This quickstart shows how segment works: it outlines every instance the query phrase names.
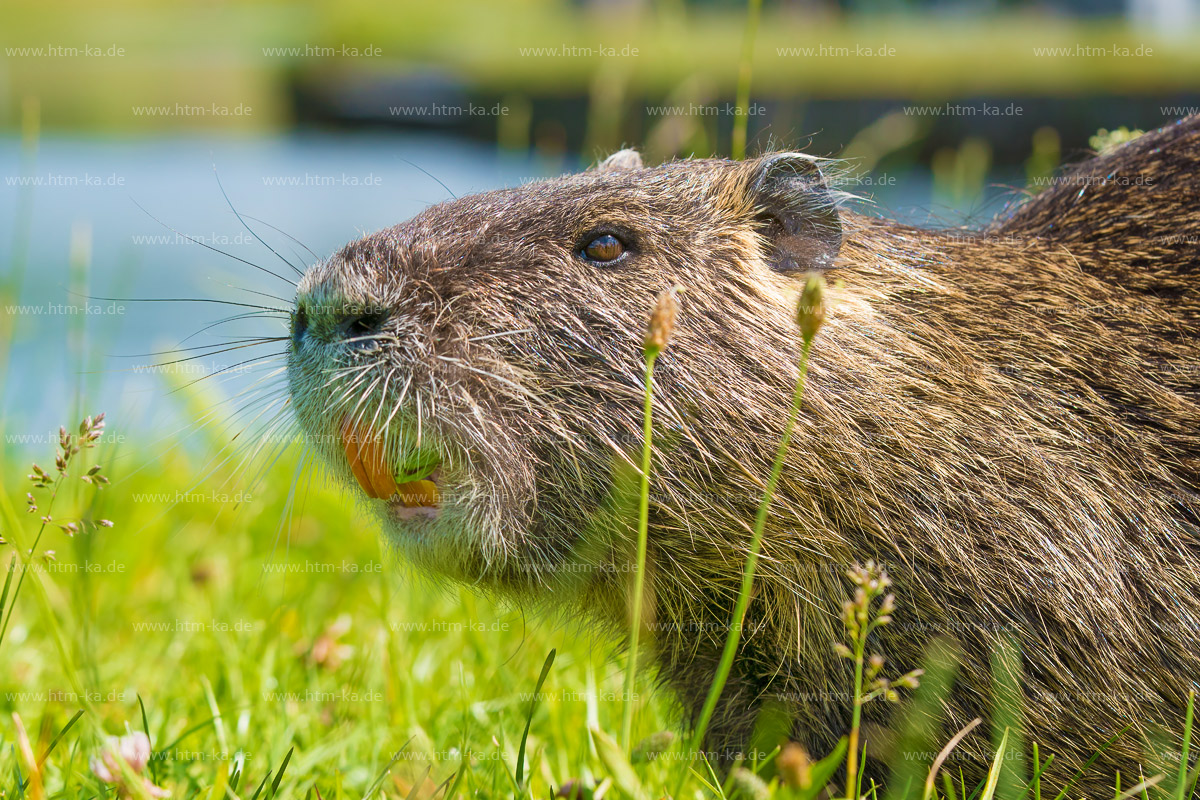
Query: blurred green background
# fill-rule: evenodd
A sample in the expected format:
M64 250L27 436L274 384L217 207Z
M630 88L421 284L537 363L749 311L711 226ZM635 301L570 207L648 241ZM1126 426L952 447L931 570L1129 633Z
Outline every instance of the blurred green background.
M493 141L506 148L593 154L629 141L642 143L659 155L727 153L730 116L719 108L734 97L747 14L745 2L663 0L456 0L452 2L248 2L244 3L76 2L9 2L3 12L4 65L0 74L0 126L16 129L25 99L38 98L45 130L134 135L192 132L272 133L308 126L327 128L437 129ZM752 132L789 144L814 138L820 149L836 152L874 120L909 106L991 101L1003 109L1016 100L1022 114L946 113L920 133L939 142L973 132L985 136L1009 158L1021 153L1034 129L1051 124L1077 146L1082 132L1107 125L1154 126L1177 115L1166 107L1195 104L1200 76L1195 3L1190 0L1051 0L1027 2L767 0L752 48ZM717 111L687 113L705 105Z

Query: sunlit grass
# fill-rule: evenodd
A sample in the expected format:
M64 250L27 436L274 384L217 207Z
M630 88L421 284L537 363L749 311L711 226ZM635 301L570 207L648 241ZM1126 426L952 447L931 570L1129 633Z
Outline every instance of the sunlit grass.
M313 483L299 494L290 525L283 519L295 464L288 458L260 479L222 473L196 484L203 465L183 450L145 453L135 435L125 447L96 449L111 481L93 509L115 525L69 535L50 525L35 553L6 639L0 646L0 703L6 740L12 740L11 712L19 714L39 756L84 703L94 709L97 728L110 735L142 730L142 704L155 753L146 774L184 798L242 770L239 793L247 794L293 750L277 796L301 796L316 784L323 796L362 796L384 771L383 794L405 797L412 783L445 781L467 761L460 791L510 797L517 753L538 674L550 648L559 651L537 703L526 754L529 792L540 798L569 778L591 776L597 769L583 721L615 731L619 726L622 676L606 643L576 627L527 618L518 610L495 605L463 589L437 587L412 574L383 549L374 526L355 520L341 491ZM91 797L102 787L87 765L96 743L78 723L44 763L42 779L50 795ZM28 467L10 454L1 473L8 502L21 512ZM658 703L650 703L638 718L642 736L667 725ZM17 753L0 751L0 775L28 774ZM7 568L16 540L6 525L0 561ZM31 543L39 516L25 515L24 542ZM54 512L65 519L81 509L62 504ZM56 628L66 644L66 660L56 644ZM46 606L36 600L35 583L45 590ZM110 431L131 421L109 418Z

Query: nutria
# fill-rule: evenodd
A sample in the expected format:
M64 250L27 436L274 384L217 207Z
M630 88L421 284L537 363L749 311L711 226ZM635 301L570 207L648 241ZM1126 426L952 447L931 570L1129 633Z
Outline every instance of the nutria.
M787 709L794 738L820 755L848 728L850 673L836 652L848 564L873 559L888 566L901 608L873 645L897 670L919 666L928 645L939 636L958 639L962 667L942 710L944 737L991 709L993 656L1009 641L1019 649L1025 737L1056 757L1044 780L1061 786L1105 742L1128 726L1078 784L1095 795L1159 767L1181 732L1189 688L1200 673L1200 272L1200 117L1191 117L1079 165L982 231L926 230L851 212L809 155L772 153L745 161L683 160L646 168L627 150L584 173L438 203L409 221L354 242L304 275L296 301L288 373L297 419L335 473L361 488L393 540L419 567L522 602L572 612L619 632L626 630L633 532L625 523L602 524L620 466L641 448L644 327L657 292L677 283L684 291L671 345L657 360L656 443L649 549L646 651L693 720L713 675L734 605L754 514L787 414L800 348L795 312L804 274L817 270L839 285L813 351L804 408L770 519L738 657L707 736L717 758L746 749L758 712L769 703ZM968 778L987 755L986 724L960 745ZM874 703L866 718L884 726L890 707Z

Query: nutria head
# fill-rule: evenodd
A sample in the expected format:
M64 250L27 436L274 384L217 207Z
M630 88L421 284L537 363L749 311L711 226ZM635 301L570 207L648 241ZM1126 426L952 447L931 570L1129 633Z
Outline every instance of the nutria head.
M803 273L832 266L842 241L838 210L814 157L786 152L743 162L693 159L644 169L636 152L622 151L588 172L440 203L409 221L349 244L330 260L312 267L299 285L288 366L291 395L301 424L335 474L358 486L395 541L419 564L472 581L523 584L544 582L577 547L588 518L609 490L614 463L640 448L644 326L657 292L677 284L687 293L673 348L660 360L661 423L720 461L707 439L720 429L692 430L700 406L729 409L748 419L775 402L758 396L766 383L785 385L794 373L794 306ZM688 487L668 484L657 491L688 506ZM750 348L774 341L773 352L751 357ZM727 440L728 452L745 447Z

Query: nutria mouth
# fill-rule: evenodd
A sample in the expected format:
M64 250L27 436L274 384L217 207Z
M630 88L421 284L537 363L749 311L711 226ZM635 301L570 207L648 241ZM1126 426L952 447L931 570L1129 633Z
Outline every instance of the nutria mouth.
M355 479L369 498L388 501L398 519L409 519L421 516L435 516L441 504L439 481L441 477L440 458L420 453L399 464L391 463L388 455L390 450L382 436L374 433L348 415L341 424L340 437L347 462Z

